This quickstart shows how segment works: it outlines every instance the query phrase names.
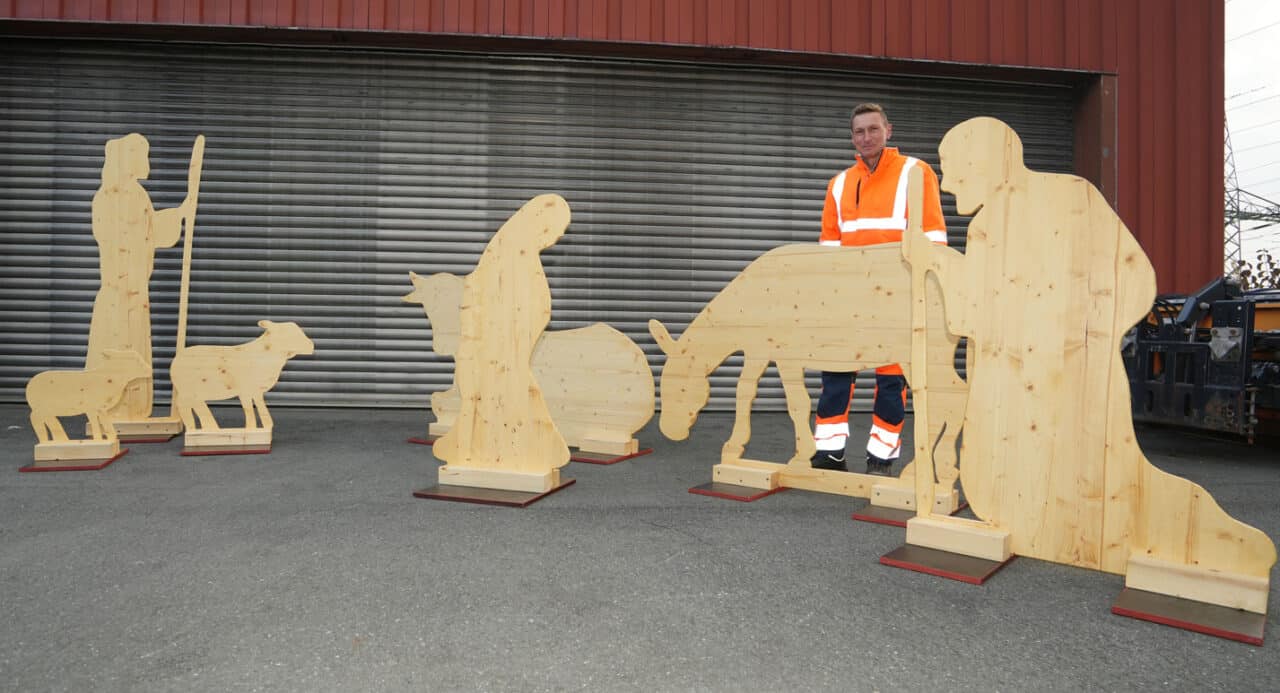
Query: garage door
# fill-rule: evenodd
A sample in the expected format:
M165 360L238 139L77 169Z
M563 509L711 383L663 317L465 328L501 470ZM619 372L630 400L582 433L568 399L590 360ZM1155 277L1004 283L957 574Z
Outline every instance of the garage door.
M567 198L574 218L566 236L543 255L553 298L552 330L607 322L638 342L657 374L663 359L644 326L655 317L679 334L705 304L751 260L779 244L816 241L826 180L851 162L846 123L853 103L876 100L886 106L895 125L893 143L937 166L936 145L948 127L975 114L999 116L1022 133L1029 165L1049 172L1071 170L1071 92L1064 87L840 72L578 59L190 44L11 39L0 50L6 69L0 73L0 327L5 331L0 371L0 400L22 401L25 381L41 369L83 367L90 313L100 278L89 205L100 184L104 141L137 131L151 142L151 177L144 183L156 208L174 207L184 197L191 142L201 132L207 141L194 241L188 344L233 344L256 337L258 319L296 320L316 342L315 355L292 361L271 397L274 404L426 407L428 394L451 383L452 361L432 354L430 326L419 307L399 301L410 289L408 271L468 273L496 228L530 196L553 191ZM158 249L151 287L157 402L168 401L167 369L175 342L181 247ZM730 409L738 362L731 360L713 375L712 408ZM771 369L762 383L758 407L781 409L782 392ZM963 245L964 223L945 198L952 245ZM871 388L861 387L858 405L866 409Z

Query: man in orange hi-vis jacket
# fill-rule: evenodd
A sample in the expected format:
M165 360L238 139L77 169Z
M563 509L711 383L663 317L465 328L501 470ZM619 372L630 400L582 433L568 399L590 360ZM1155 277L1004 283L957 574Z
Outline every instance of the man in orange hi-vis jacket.
M855 107L851 119L852 142L857 154L856 164L835 176L829 183L824 206L820 244L827 245L859 246L886 243L900 243L907 224L907 173L913 165L923 171L923 230L935 243L946 244L946 227L941 208L938 179L929 164L902 154L895 148L885 146L893 131L882 106L866 102ZM906 382L899 364L877 367L872 424L867 446L867 472L872 474L890 475L893 462L900 456L900 435L905 417ZM815 427L816 452L810 463L814 468L846 470L844 455L849 430L848 413L853 394L855 373L824 371Z

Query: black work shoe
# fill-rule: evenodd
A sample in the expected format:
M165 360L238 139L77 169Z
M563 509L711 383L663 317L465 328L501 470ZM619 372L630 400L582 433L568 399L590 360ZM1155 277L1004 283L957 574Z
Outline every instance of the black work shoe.
M873 475L890 477L892 474L892 461L882 459L868 453L867 460L867 473Z
M811 468L820 469L842 471L847 471L846 465L843 455L837 456L832 452L819 450L811 458Z

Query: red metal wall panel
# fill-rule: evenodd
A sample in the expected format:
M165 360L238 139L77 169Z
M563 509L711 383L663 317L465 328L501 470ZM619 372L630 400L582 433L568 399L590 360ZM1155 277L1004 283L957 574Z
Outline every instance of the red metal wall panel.
M1201 0L875 0L196 0L0 0L0 20L117 22L124 37L149 24L221 26L229 29L256 27L543 38L793 51L821 57L833 54L883 59L920 59L1039 68L1061 68L1115 74L1116 207L1155 263L1162 291L1189 291L1221 272L1222 240L1223 2Z

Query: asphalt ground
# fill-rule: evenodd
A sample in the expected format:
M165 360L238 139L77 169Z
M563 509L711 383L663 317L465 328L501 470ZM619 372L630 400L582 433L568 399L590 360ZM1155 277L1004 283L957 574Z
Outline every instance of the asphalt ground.
M523 510L417 499L411 493L434 483L437 465L428 448L404 442L426 432L426 411L277 408L273 453L263 456L180 457L181 442L131 445L129 454L101 472L19 474L35 443L24 405L0 405L0 564L0 691L543 691L773 691L1276 690L1280 680L1274 580L1265 646L1257 647L1113 615L1109 608L1124 585L1121 576L1018 558L981 587L879 565L878 557L903 544L904 529L850 520L865 500L790 490L748 504L690 494L688 488L708 481L732 420L728 414L704 414L686 442L666 441L652 422L638 437L656 453L610 466L571 463L563 472L578 483ZM1235 517L1280 538L1280 453L1275 449L1158 428L1141 428L1139 440L1155 465L1200 483ZM784 462L791 450L789 421L780 413L755 415L751 456Z

